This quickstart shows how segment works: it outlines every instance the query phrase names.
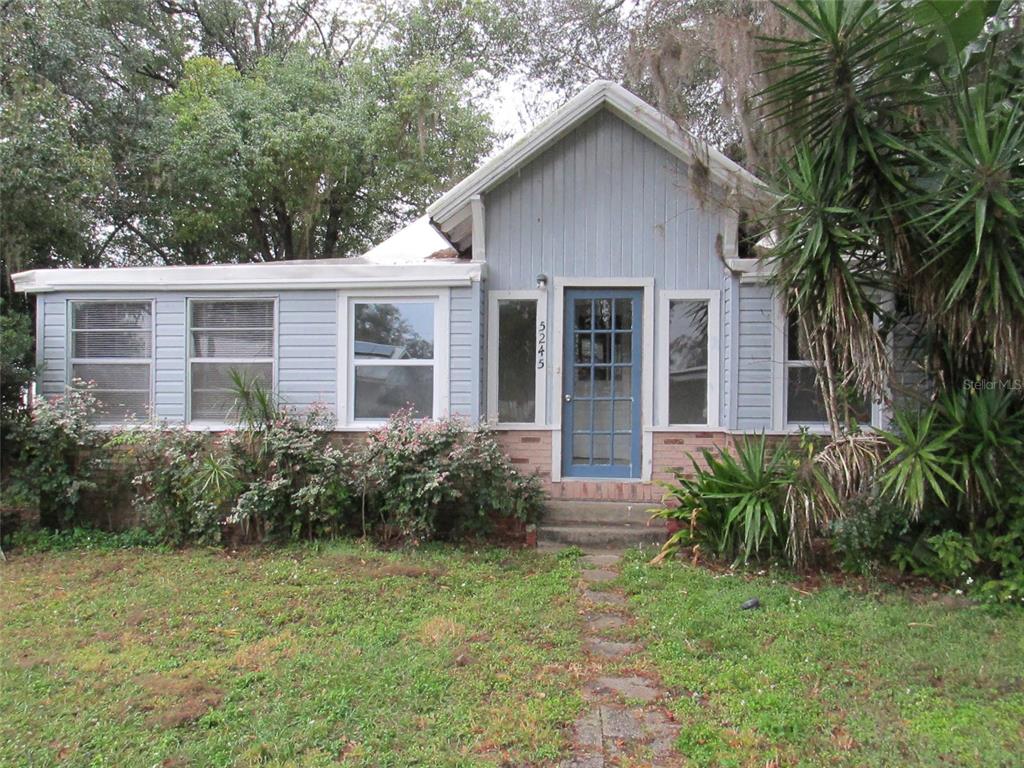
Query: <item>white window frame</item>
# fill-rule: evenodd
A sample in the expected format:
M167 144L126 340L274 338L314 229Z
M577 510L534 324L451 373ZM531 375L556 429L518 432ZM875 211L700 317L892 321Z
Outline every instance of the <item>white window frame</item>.
M276 397L279 390L278 379L279 337L280 325L278 297L269 295L218 295L214 296L195 296L186 298L185 317L185 345L186 367L185 384L186 412L185 417L187 425L200 429L223 429L232 425L227 421L214 419L192 419L192 372L193 362L208 363L260 363L271 362L272 368L271 380L272 392ZM193 354L192 323L192 314L191 310L193 303L219 303L241 301L270 301L273 305L272 315L273 319L272 354L270 358L214 357L197 357Z
M130 424L143 424L152 423L155 417L155 364L156 348L155 325L156 301L151 298L114 297L98 299L68 299L66 303L66 388L71 389L75 364L104 365L131 364L136 365L145 364L149 365L149 400L145 417L126 422ZM82 358L75 356L74 306L81 304L110 304L113 303L127 303L150 304L150 356L146 358ZM103 421L97 423L101 426L115 426L121 421ZM39 345L44 337L39 335ZM109 329L113 330L132 330L130 329Z
M828 433L830 428L827 422L790 422L788 414L788 378L790 368L815 367L812 361L796 360L789 360L788 339L789 320L785 305L785 300L780 298L775 303L775 316L773 324L772 411L773 428L777 431L790 433L805 429L812 433ZM867 427L878 428L887 421L887 410L883 403L871 401L871 422ZM887 342L886 347L891 360L891 342Z
M692 431L718 427L720 418L721 365L721 291L716 289L701 290L660 290L658 330L657 390L658 394L657 418L659 431ZM679 300L706 301L708 308L707 422L703 424L672 424L669 418L669 386L670 310L671 302Z
M498 429L534 429L546 423L546 376L550 361L551 337L547 315L547 292L540 290L504 290L488 292L488 309L487 332L488 336L487 381L487 422ZM535 419L531 422L499 422L498 387L499 302L512 300L532 300L536 302L535 354Z
M429 418L437 420L448 415L450 398L449 385L450 373L449 344L450 288L440 289L407 290L393 294L374 292L338 292L339 341L338 368L338 429L364 431L386 425L387 419L355 419L355 368L359 365L407 365L425 367L429 364L433 366L433 412ZM356 362L354 351L354 319L355 305L360 303L428 303L434 306L434 344L432 360L361 360Z

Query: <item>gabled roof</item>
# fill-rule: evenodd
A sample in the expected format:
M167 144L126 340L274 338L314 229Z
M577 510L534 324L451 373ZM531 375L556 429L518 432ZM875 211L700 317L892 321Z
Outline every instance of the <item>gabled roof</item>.
M726 191L733 192L742 199L752 201L761 198L765 193L763 184L753 174L680 127L669 117L616 83L600 80L589 85L520 139L486 162L428 207L427 214L435 225L454 242L462 245L471 226L471 203L474 198L492 189L601 109L607 109L644 135L688 164L699 164L707 169L711 180Z

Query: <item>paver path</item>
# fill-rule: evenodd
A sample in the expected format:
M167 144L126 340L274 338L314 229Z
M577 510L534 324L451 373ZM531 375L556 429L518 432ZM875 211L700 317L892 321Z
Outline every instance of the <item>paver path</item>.
M680 728L661 704L668 694L657 682L633 671L619 674L609 669L640 651L642 646L633 642L625 642L612 636L632 621L625 596L619 590L601 588L618 577L618 555L587 555L584 560L582 600L586 608L584 646L591 659L594 673L583 685L583 694L589 705L573 725L573 756L562 763L562 768L611 768L615 766L655 766L661 768L680 765L681 761L673 746Z

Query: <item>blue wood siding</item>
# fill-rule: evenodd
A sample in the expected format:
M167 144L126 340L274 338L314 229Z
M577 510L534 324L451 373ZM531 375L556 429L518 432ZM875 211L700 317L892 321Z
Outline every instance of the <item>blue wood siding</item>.
M307 408L316 404L322 405L336 415L337 395L338 341L337 292L332 290L316 291L287 291L279 293L278 314L278 391L285 402L297 408Z
M67 303L65 297L45 294L38 298L37 312L43 312L42 321L39 325L43 332L41 344L37 342L38 365L40 369L37 378L37 386L40 394L50 396L62 393L66 385Z
M450 412L475 422L479 409L479 370L481 329L480 294L479 282L472 286L452 288L450 294Z
M738 283L739 311L736 337L737 351L736 411L735 426L741 430L770 430L772 426L772 393L774 293L770 285Z
M155 345L155 388L154 397L157 420L173 423L184 422L186 405L186 357L187 353L186 310L186 297L182 294L160 294L155 299L154 309Z

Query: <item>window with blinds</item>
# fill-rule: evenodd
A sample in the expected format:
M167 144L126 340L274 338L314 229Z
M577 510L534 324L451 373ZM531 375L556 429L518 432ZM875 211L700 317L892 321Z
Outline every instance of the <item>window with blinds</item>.
M273 299L222 299L200 300L194 299L189 302L190 394L189 411L191 421L224 423L234 418L236 396L234 379L238 377L272 392L274 385L275 320L275 303Z
M101 423L116 423L149 419L152 401L153 351L153 305L151 301L72 301L70 305L69 369L73 386L88 384L97 402L95 420Z

